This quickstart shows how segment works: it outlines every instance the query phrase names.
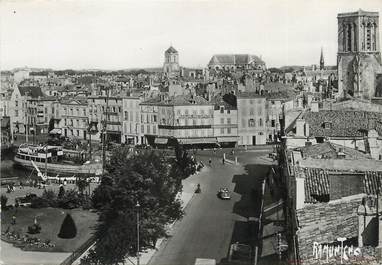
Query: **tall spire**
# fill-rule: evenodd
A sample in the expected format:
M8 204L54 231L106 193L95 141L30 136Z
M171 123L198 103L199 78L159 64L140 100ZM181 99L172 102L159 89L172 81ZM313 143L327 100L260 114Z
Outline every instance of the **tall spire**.
M324 70L324 58L323 53L323 49L321 46L320 64L320 70Z

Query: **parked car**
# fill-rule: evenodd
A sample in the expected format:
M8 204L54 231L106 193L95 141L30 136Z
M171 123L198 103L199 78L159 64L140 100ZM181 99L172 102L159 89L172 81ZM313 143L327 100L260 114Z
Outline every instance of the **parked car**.
M229 200L231 199L230 190L229 192L228 188L220 188L218 192L218 195L220 199L225 200Z

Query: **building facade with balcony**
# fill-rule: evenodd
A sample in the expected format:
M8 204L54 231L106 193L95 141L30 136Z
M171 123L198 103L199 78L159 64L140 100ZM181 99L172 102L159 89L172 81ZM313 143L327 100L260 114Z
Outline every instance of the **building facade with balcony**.
M61 132L64 136L72 139L87 140L88 138L88 106L86 98L72 98L70 99L64 99L60 101L60 118L59 127L62 131Z
M158 136L154 141L155 144L167 144L169 139L175 139L182 145L194 146L208 144L216 144L217 140L213 132L213 120L214 104L201 97L193 95L182 95L163 100L157 104L158 108Z

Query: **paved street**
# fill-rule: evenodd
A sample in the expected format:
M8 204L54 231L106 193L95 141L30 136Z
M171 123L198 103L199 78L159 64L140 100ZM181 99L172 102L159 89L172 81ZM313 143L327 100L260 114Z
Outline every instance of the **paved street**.
M247 217L255 216L259 206L251 196L251 189L260 189L259 180L268 172L269 166L264 164L255 165L251 163L261 156L265 156L266 151L262 152L241 152L237 154L244 164L238 165L222 165L222 149L215 152L209 151L201 151L197 153L197 159L202 160L205 165L208 165L208 159L212 158L212 167L207 169L209 173L200 182L202 190L202 194L196 194L185 211L186 211L184 218L175 225L172 231L172 237L163 242L159 249L152 258L150 264L155 265L183 265L194 264L196 258L210 258L215 259L218 263L223 262L227 259L230 244L237 241L241 243L249 243L253 236L253 231L247 222ZM217 196L217 192L220 187L226 187L233 191L231 201L222 201Z

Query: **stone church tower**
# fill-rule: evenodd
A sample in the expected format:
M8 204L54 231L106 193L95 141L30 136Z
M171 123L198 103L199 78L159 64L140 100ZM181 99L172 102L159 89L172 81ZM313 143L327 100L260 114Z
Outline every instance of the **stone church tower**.
M166 50L165 53L165 61L163 67L163 69L164 75L170 78L171 78L179 76L180 72L179 59L178 51L176 50L171 46L171 47Z
M337 56L338 70L338 85L340 97L344 97L347 94L357 98L370 99L376 96L376 78L377 74L382 72L380 48L379 35L379 16L378 12L368 12L360 9L356 12L338 14L338 52Z

